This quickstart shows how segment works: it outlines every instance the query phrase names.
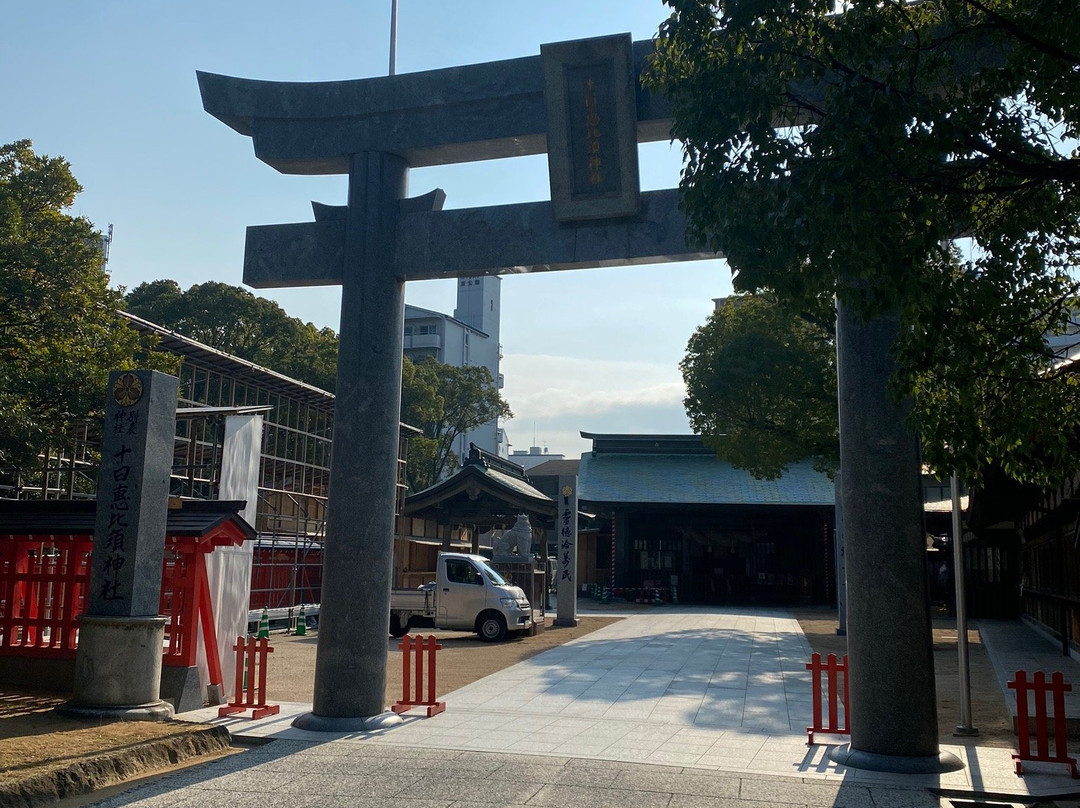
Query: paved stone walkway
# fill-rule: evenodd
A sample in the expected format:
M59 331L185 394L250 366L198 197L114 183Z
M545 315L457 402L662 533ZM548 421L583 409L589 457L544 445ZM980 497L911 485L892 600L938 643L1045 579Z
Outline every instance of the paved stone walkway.
M1065 711L1070 723L1080 724L1080 674L1080 663L1070 657L1062 655L1061 642L1037 633L1031 626L1017 620L980 620L978 624L981 638L993 665L1001 690L1008 695L1006 702L1014 719L1016 715L1015 693L1008 690L1007 683L1014 678L1016 671L1021 670L1033 673L1040 670L1048 674L1055 672L1063 673L1065 681L1073 683L1073 690L1065 694ZM1029 697L1029 716L1034 714L1034 703Z
M786 611L750 608L710 609L675 607L637 614L446 695L447 711L430 719L409 715L402 726L376 733L324 734L292 729L291 719L311 705L283 704L281 715L252 722L243 718L216 719L216 708L184 714L184 718L225 723L236 737L276 742L250 752L171 777L112 804L210 806L344 805L419 806L517 805L650 806L717 805L765 808L762 803L897 808L938 803L926 788L968 793L1017 795L1067 793L1078 790L1063 766L1031 766L1029 776L1015 777L1008 749L948 746L967 764L962 771L941 775L896 775L841 768L826 758L826 745L805 746L810 717L809 648L797 623ZM825 743L843 740L822 735Z
M816 808L950 808L925 789L773 777L609 761L487 752L441 750L338 741L319 743L279 740L267 746L170 776L96 804L100 808L309 808L471 808L499 806L559 806L563 808L760 808L794 806Z

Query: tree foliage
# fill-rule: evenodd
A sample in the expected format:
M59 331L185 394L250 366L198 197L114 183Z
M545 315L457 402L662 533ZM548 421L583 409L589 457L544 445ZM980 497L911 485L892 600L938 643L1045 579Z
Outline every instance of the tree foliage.
M0 146L0 468L23 469L36 465L35 458L47 448L62 449L69 443L69 428L78 421L102 416L108 373L117 369L149 368L176 372L176 359L150 353L138 334L117 317L123 295L110 288L101 250L101 235L88 220L65 213L81 189L64 158L35 154L29 139Z
M1071 441L1080 431L1080 385L1073 374L1057 373L1042 336L1063 326L1078 293L1073 271L1080 253L1080 161L1074 147L1080 128L1080 16L1066 0L850 0L839 7L831 0L665 0L673 12L662 26L649 81L673 100L675 137L683 141L685 157L681 188L692 236L727 255L738 291L771 290L795 309L814 310L835 296L866 318L889 310L901 316L896 394L914 396L913 417L930 464L974 479L981 467L994 461L1016 479L1049 484L1071 470Z
M727 299L689 339L686 355L680 365L687 390L685 404L691 425L716 452L719 457L762 478L776 479L791 461L805 457L813 458L819 470L832 473L838 465L837 399L834 330L792 313L768 297L750 295Z
M215 282L197 283L184 292L174 280L159 280L140 284L126 296L126 311L217 349L328 391L333 392L336 380L337 336L331 328L321 328L290 316L275 302L256 296L241 287Z
M402 388L402 422L421 429L423 435L411 438L406 473L410 491L419 491L436 483L457 466L459 458L452 448L461 435L493 420L512 418L512 412L500 395L489 370L482 366L455 367L429 359L414 364L406 356L403 361Z

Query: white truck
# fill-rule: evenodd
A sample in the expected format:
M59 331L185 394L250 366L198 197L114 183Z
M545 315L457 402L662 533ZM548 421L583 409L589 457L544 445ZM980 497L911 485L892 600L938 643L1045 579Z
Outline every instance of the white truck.
M389 633L398 638L413 629L424 627L475 631L483 641L496 642L530 628L533 622L531 605L522 589L511 584L481 556L461 553L440 553L437 560L436 581L424 585L415 590L395 589L391 591Z

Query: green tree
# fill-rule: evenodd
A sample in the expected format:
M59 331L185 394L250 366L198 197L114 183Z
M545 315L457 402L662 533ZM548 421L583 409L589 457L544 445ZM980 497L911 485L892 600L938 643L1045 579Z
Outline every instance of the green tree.
M1065 0L853 0L837 15L832 0L664 0L674 10L662 27L649 80L673 100L674 136L683 142L685 157L681 188L692 235L728 257L737 291L770 290L795 309L816 310L836 296L865 318L892 311L902 318L895 393L914 396L913 416L929 463L973 479L984 465L995 462L1016 479L1049 484L1072 470L1072 437L1080 433L1080 386L1075 375L1057 372L1042 335L1062 327L1078 293L1072 270L1080 256L1080 161L1074 147L1080 123L1080 14Z
M122 293L110 289L101 251L101 236L87 219L65 213L81 189L65 159L36 154L29 139L0 146L0 467L23 470L33 467L39 454L48 448L65 448L69 442L69 427L79 421L102 415L108 372L115 369L150 368L175 372L178 360L153 353L116 314L122 303Z
M831 473L838 465L837 399L834 334L831 325L824 326L791 312L766 296L747 295L727 299L691 337L680 366L688 393L684 402L691 426L716 450L719 457L762 478L776 479L790 463L805 457L813 458L818 469Z
M129 312L222 351L332 392L336 381L337 337L332 329L318 327L289 316L276 302L256 296L241 287L215 282L197 283L184 292L174 280L159 280L140 284L127 295L126 307Z
M489 370L481 366L454 367L429 359L414 364L406 356L403 361L402 388L402 422L421 429L423 434L410 440L408 461L406 471L410 491L422 490L437 482L457 466L459 458L453 450L454 443L463 434L495 419L510 419L513 413L500 395Z

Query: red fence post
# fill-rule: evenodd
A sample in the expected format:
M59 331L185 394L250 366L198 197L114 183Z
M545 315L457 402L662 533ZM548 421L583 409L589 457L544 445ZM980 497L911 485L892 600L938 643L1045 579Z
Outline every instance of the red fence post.
M399 643L399 647L402 651L402 676L403 694L402 699L398 704L412 704L410 681L411 665L411 651L414 644L418 644L420 637L414 638L406 634Z
M390 708L396 713L402 713L417 705L427 707L426 714L430 717L445 710L445 702L439 702L435 700L436 686L436 651L442 648L434 635L412 637L405 635L398 646L403 651L403 698ZM424 667L423 650L428 650L428 663L427 698L422 700ZM415 672L415 686L410 681L411 667ZM415 649L414 666L410 666L410 656ZM411 698L414 691L417 698Z
M823 665L819 653L814 653L805 667L811 672L813 725L807 728L808 738L807 745L813 745L815 732L839 735L849 735L849 715L848 658L845 654L842 662L838 662L835 654L829 654ZM828 724L823 724L821 673L824 669L827 675L826 683L828 706ZM838 687L839 674L843 674L843 687L841 692ZM843 705L843 723L840 722L839 711L841 700Z
M1067 684L1060 672L1053 672L1049 686L1043 671L1036 672L1029 683L1026 671L1018 670L1013 681L1008 683L1008 687L1016 691L1017 705L1016 713L1017 717L1018 753L1011 755L1015 761L1015 773L1019 776L1023 774L1022 765L1024 761L1059 763L1069 765L1072 778L1080 778L1076 759L1067 755L1066 719L1064 701L1064 694L1072 690L1071 685ZM1055 753L1051 755L1049 749L1049 731L1046 698L1047 693L1051 694L1055 742ZM1028 692L1033 693L1035 708L1035 753L1031 751L1031 734L1028 707Z
M428 647L428 662L429 672L427 698L426 703L430 705L436 704L436 692L435 688L436 678L436 651L442 647L435 642L435 638L432 634ZM439 708L439 713L445 709L445 705Z

